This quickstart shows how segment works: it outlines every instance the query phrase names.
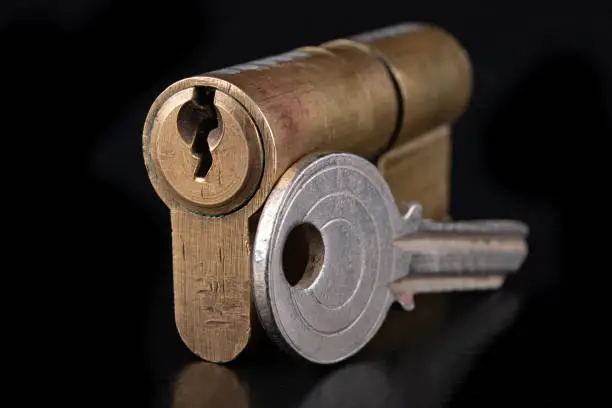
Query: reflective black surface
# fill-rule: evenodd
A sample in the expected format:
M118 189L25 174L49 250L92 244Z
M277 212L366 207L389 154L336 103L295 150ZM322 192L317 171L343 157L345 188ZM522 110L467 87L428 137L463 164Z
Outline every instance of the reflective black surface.
M431 338L413 342L407 341L406 345L392 351L384 349L389 345L382 341L378 349L334 367L322 367L276 357L265 359L260 356L254 361L242 361L226 366L194 361L181 367L160 390L154 398L156 407L242 407L293 406L302 408L321 407L445 407L457 393L478 356L487 350L494 338L504 331L516 318L521 306L520 298L515 294L505 292L479 299L475 306L467 307L462 315L450 320L442 329L431 331Z

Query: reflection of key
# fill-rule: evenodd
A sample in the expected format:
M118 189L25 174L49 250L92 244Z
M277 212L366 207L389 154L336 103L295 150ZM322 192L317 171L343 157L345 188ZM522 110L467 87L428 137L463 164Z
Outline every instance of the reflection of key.
M404 216L400 216L388 186L376 168L364 158L344 153L308 156L291 167L280 180L264 207L256 233L253 257L253 282L257 311L268 334L282 347L316 363L332 363L346 359L361 349L376 333L383 321L392 302L396 300L408 311L414 307L413 296L418 293L499 288L507 274L516 271L521 265L527 253L525 238L528 228L522 223L511 221L477 221L441 223L422 219L420 205L414 203ZM296 278L296 267L301 265L301 277ZM305 252L304 262L300 262L300 252Z

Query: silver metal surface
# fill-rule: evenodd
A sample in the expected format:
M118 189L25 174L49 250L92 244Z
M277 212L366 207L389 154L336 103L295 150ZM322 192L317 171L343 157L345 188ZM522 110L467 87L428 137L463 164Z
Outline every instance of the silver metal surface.
M271 338L284 348L313 362L327 364L344 360L359 351L376 333L383 321L392 302L397 299L408 311L414 307L413 295L422 292L497 288L503 282L504 274L518 269L526 256L527 250L524 238L528 230L522 223L507 221L434 222L422 219L420 205L414 203L403 217L399 214L389 187L374 165L359 156L343 153L307 155L283 175L264 206L256 233L253 256L253 282L256 307L262 323ZM313 247L321 253L309 253L310 263L302 280L291 286L283 271L283 254L285 245L292 230L301 224L310 224L320 232L323 245Z

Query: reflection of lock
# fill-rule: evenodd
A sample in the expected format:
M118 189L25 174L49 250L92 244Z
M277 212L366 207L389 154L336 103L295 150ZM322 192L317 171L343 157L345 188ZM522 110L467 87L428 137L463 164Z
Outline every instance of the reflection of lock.
M179 81L162 93L151 107L144 129L143 152L151 180L157 192L171 210L173 242L175 312L178 330L187 346L202 358L217 362L229 361L239 354L249 340L251 328L251 246L248 219L253 220L276 182L287 168L305 154L325 150L346 151L378 160L379 168L389 183L399 205L412 199L423 202L427 217L445 217L448 198L448 171L450 151L450 125L461 115L469 99L471 75L467 54L451 35L431 25L404 24L343 40L332 41L319 47L309 47Z

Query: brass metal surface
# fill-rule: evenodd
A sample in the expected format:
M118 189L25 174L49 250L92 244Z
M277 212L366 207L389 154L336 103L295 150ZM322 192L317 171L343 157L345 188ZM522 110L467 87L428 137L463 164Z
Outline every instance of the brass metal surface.
M394 146L417 140L418 134L454 121L464 108L469 96L470 71L465 52L451 36L432 26L399 25L364 37L332 42L319 47L303 47L290 52L184 79L170 85L153 103L146 120L143 136L144 159L154 188L171 210L172 216L176 323L182 338L193 352L209 361L222 362L234 359L249 341L252 314L250 276L251 245L248 230L249 220L261 207L276 182L289 166L305 154L320 151L344 151L374 158ZM435 194L421 190L403 189L420 201L442 200L432 205L441 212L446 206L446 194ZM391 186L411 183L424 176L415 171L402 180L397 175ZM410 150L411 160L417 160L421 149L432 155L431 143ZM444 172L437 170L429 186L439 190ZM388 157L383 173L391 175L399 166ZM448 152L441 142L439 160L447 161Z
M423 217L440 220L447 217L450 194L451 148L451 133L449 125L443 125L411 139L406 143L387 152L380 157L376 165L390 187L400 211L405 211L409 203L418 197L418 201L423 205Z
M216 92L209 88L188 88L174 94L163 103L157 115L158 125L151 128L151 160L159 165L155 166L157 182L163 190L164 197L168 202L178 201L178 204L194 212L199 211L208 215L216 215L230 212L250 197L256 189L263 169L263 152L257 128L247 111L232 97L222 92ZM208 94L208 101L202 100L207 97L200 94Z
M224 362L232 360L247 345L251 332L251 324L250 249L248 231L248 217L206 218L174 208L171 211L173 259L173 271L176 324L181 337L190 350L209 361Z
M393 143L397 146L441 124L454 123L466 109L471 94L472 80L471 66L468 54L452 35L440 28L429 24L415 23L408 23L354 36L347 40L339 40L329 43L328 48L337 44L351 44L381 58L391 72L399 93L400 109L400 127Z

